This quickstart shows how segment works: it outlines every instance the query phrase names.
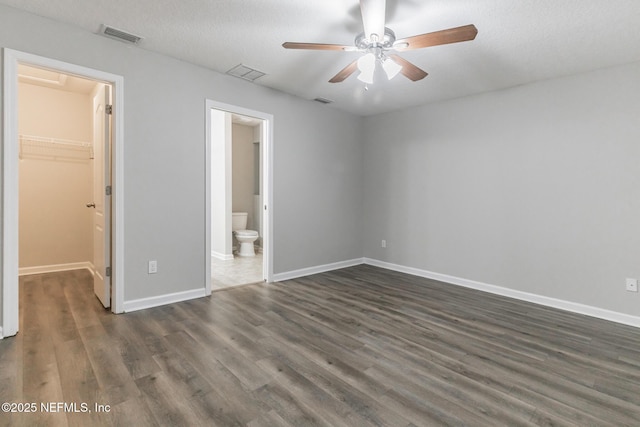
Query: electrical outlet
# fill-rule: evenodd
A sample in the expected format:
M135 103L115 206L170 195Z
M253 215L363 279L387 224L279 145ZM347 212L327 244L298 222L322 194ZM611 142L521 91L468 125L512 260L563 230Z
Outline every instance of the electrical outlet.
M157 261L155 260L151 260L148 264L148 272L149 274L153 274L157 273L158 269Z
M626 281L626 290L632 292L638 292L638 280L634 278L627 278Z
M386 248L386 240L381 240L381 246L382 248Z

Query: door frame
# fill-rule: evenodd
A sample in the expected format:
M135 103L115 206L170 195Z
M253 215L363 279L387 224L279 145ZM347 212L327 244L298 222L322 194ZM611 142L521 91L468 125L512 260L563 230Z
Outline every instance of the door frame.
M124 131L124 77L117 75L20 51L3 48L3 142L2 155L3 159L2 190L2 327L0 337L11 336L18 332L19 326L18 212L19 163L18 158L18 63L42 68L46 68L110 84L113 88L113 102L112 173L112 255L111 259L112 275L112 313L123 313L124 291L125 287L124 280L124 175L123 171L124 161L123 147Z
M218 110L256 118L263 121L262 132L262 169L263 197L262 201L263 205L263 279L268 282L273 282L273 197L273 138L274 120L273 115L233 105L206 99L205 104L206 127L205 150L205 245L205 295L211 295L211 214L211 155L212 151L211 142L211 110Z

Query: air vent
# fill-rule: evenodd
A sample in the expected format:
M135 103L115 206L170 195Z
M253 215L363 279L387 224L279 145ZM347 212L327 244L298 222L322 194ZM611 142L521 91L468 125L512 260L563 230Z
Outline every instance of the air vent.
M227 74L247 80L252 82L266 74L262 72L242 64L239 64L226 72Z
M104 25L101 25L100 33L108 37L132 44L137 44L143 39L140 37L115 28Z
M334 101L325 98L317 97L319 98L315 98L314 101L324 104L329 104L333 102Z

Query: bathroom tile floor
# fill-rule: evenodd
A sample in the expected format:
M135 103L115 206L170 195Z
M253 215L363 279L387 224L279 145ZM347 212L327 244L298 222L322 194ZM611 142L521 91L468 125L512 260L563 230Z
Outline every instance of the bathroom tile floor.
M256 253L256 257L243 257L235 256L233 260L224 261L211 257L212 291L230 287L259 282L263 280L263 258L262 253Z

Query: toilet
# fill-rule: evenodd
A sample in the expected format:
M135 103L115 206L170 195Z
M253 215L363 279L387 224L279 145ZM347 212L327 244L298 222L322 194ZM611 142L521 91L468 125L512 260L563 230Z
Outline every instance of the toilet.
M242 257L250 257L255 256L254 243L259 236L259 232L252 230L246 230L248 213L246 212L232 212L232 229L233 233L240 245L238 252L238 255Z

